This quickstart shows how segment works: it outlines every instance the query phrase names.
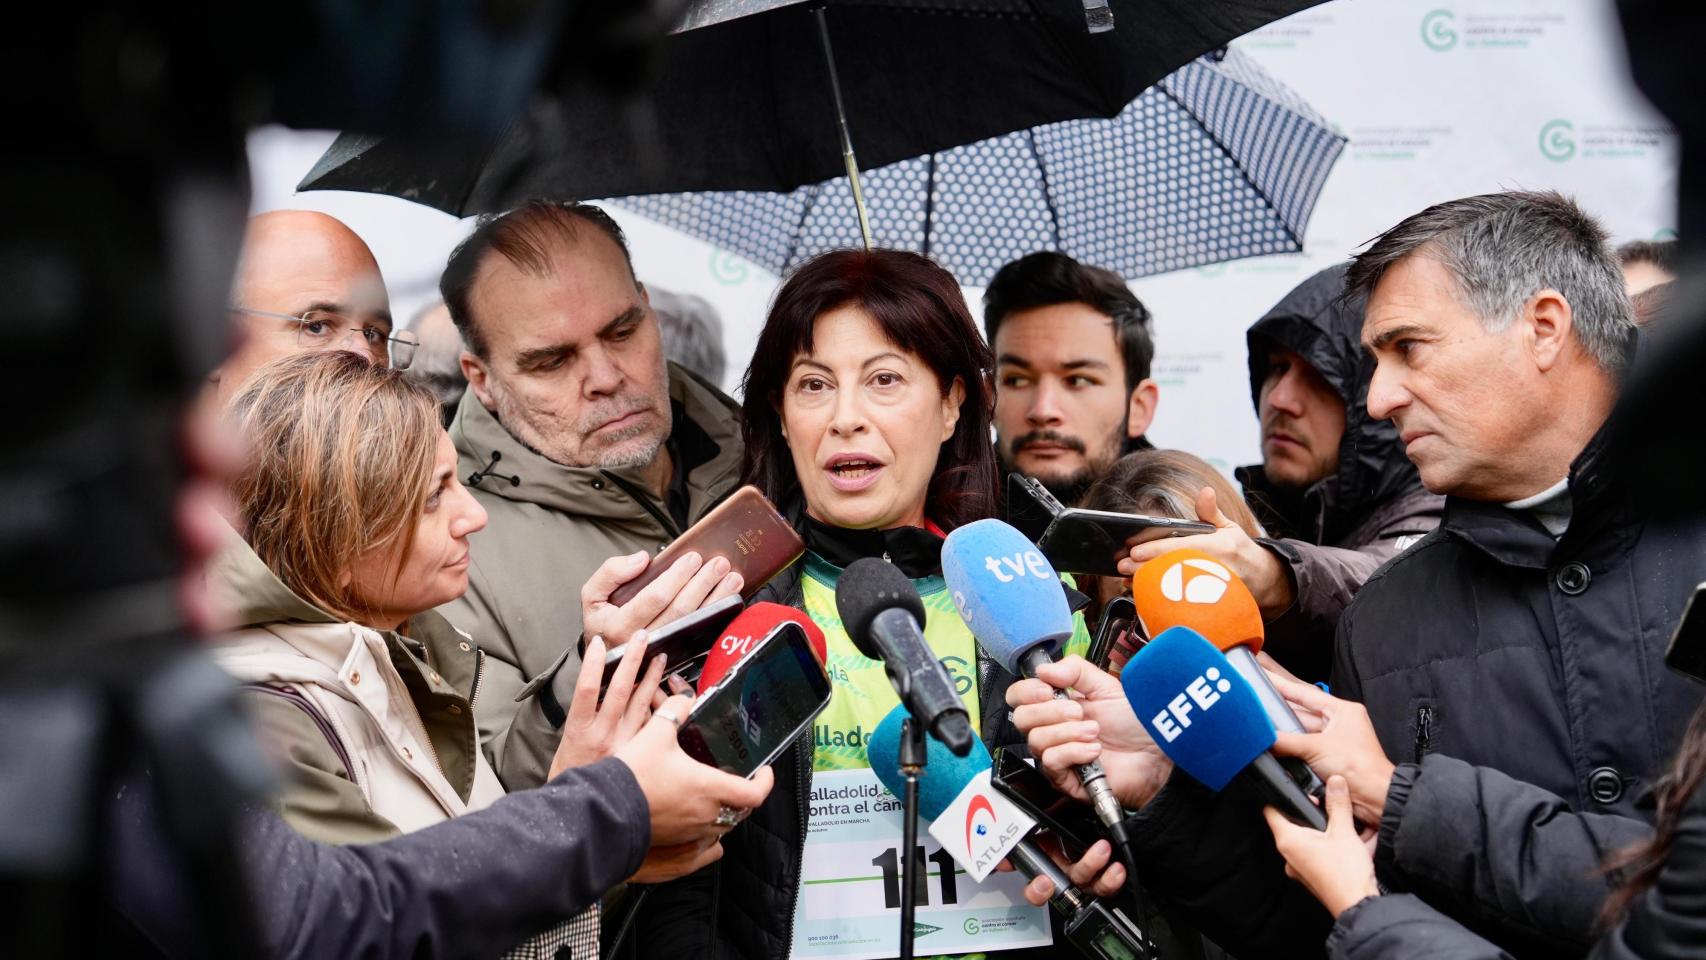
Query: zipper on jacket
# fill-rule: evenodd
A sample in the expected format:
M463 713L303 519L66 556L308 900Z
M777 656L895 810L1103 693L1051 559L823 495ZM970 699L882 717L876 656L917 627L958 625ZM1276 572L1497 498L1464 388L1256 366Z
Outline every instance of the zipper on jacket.
M329 720L306 697L296 690L276 687L259 683L245 684L246 689L274 696L294 705L308 715L325 738L353 783L359 784L355 766L343 742Z
M652 503L650 497L643 491L609 471L601 471L602 475L626 493L662 526L671 540L680 536L682 532L671 518Z
M1432 703L1422 703L1417 709L1415 727L1415 749L1414 762L1420 763L1433 747L1435 712Z
M472 714L479 690L486 655L482 649L475 646L476 663L468 700L469 710Z
M810 784L815 751L808 730L807 737L802 739L800 753L804 755L797 777L802 803L797 805L799 824L799 842L796 849L796 882L787 912L787 933L782 960L788 960L792 955L796 915L803 886L803 856L809 828Z

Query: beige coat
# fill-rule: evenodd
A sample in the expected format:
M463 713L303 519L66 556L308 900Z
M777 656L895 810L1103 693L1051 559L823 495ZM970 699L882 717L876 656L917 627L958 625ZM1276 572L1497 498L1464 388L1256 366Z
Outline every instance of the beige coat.
M460 653L477 673L479 656L470 639L430 612L410 622L411 631L441 638L436 652L409 638L338 620L293 594L234 533L215 566L214 581L245 625L221 638L212 650L218 663L245 685L272 743L290 759L290 782L281 800L282 814L301 833L327 842L344 843L376 839L385 833L409 832L490 804L504 793L489 765L475 747L469 699L477 690L458 690L433 663ZM371 826L353 826L366 818Z

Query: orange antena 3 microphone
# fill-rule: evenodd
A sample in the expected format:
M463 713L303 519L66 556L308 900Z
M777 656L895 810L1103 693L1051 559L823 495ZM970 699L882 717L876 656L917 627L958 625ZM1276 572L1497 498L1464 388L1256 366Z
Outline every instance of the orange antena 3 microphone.
M1143 564L1132 578L1133 605L1147 635L1153 637L1172 627L1183 626L1197 632L1222 651L1237 672L1250 684L1276 730L1305 733L1303 726L1256 659L1265 635L1260 609L1249 589L1229 567L1204 552L1188 548L1171 551ZM1305 764L1290 757L1281 762L1305 790L1318 797L1324 796L1324 784Z

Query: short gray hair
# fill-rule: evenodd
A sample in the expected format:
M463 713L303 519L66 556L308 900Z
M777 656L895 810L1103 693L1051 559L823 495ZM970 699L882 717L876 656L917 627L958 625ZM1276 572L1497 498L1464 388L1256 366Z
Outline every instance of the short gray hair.
M1504 330L1533 295L1548 287L1561 293L1572 309L1575 336L1602 368L1616 371L1625 365L1635 326L1632 306L1619 265L1603 227L1571 199L1558 192L1511 191L1459 199L1435 205L1408 218L1381 234L1365 252L1355 256L1346 278L1347 296L1369 295L1390 267L1418 252L1436 258L1453 274L1461 301L1490 331Z

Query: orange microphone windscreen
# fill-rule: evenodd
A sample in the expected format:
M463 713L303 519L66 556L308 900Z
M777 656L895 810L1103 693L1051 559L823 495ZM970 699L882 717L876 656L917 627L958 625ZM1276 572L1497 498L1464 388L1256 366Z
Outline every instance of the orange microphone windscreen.
M1263 618L1251 592L1227 566L1196 549L1177 549L1145 563L1132 578L1132 593L1135 609L1149 638L1179 625L1196 631L1222 650L1245 645L1254 653L1260 650L1264 637Z

